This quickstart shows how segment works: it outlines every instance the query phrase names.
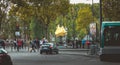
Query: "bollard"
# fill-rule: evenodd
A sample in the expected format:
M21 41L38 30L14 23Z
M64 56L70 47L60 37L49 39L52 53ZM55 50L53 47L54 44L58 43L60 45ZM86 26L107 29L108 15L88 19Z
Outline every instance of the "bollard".
M93 44L91 44L90 47L90 54L92 55L96 55L97 53L97 45Z

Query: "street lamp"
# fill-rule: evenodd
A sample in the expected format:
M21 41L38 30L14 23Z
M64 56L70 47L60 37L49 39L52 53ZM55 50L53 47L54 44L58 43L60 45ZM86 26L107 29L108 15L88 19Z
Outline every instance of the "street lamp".
M101 39L101 32L102 20L102 0L100 0L100 41ZM101 44L101 41L100 42Z
M93 21L94 23L94 11L93 7L94 3L93 5L93 0L92 1L92 9Z

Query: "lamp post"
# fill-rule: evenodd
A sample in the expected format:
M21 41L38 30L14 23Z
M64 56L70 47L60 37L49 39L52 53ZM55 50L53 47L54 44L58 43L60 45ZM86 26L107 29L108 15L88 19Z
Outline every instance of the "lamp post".
M100 0L100 41L101 39L101 32L102 20L102 0ZM101 44L101 41L100 42Z
M92 0L92 14L93 18L93 23L95 23L94 26L95 26L95 30L93 31L96 31L94 35L91 37L93 37L93 41L97 41L97 36L96 38L97 34L97 23L94 22L95 21L94 18L95 14L93 13L95 13L94 10L94 0Z
M92 1L92 9L93 21L94 23L94 11L93 7L94 3L93 5L93 0Z

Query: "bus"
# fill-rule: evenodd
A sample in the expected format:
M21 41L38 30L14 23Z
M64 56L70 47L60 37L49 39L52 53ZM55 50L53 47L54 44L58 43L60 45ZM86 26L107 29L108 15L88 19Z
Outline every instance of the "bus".
M101 37L100 52L100 60L103 61L120 61L120 21L111 21L113 22L109 21L104 21L102 22L101 31Z

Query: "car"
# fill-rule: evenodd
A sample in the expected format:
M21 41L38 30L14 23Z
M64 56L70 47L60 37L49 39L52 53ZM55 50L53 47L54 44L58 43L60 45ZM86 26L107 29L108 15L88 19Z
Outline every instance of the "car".
M40 54L44 53L49 54L53 54L54 53L58 54L59 52L59 50L56 44L52 43L45 43L41 45L40 50Z
M0 46L4 48L5 50L5 41L2 39L0 39Z
M0 48L0 65L13 65L10 55L9 56L7 52L1 45Z

